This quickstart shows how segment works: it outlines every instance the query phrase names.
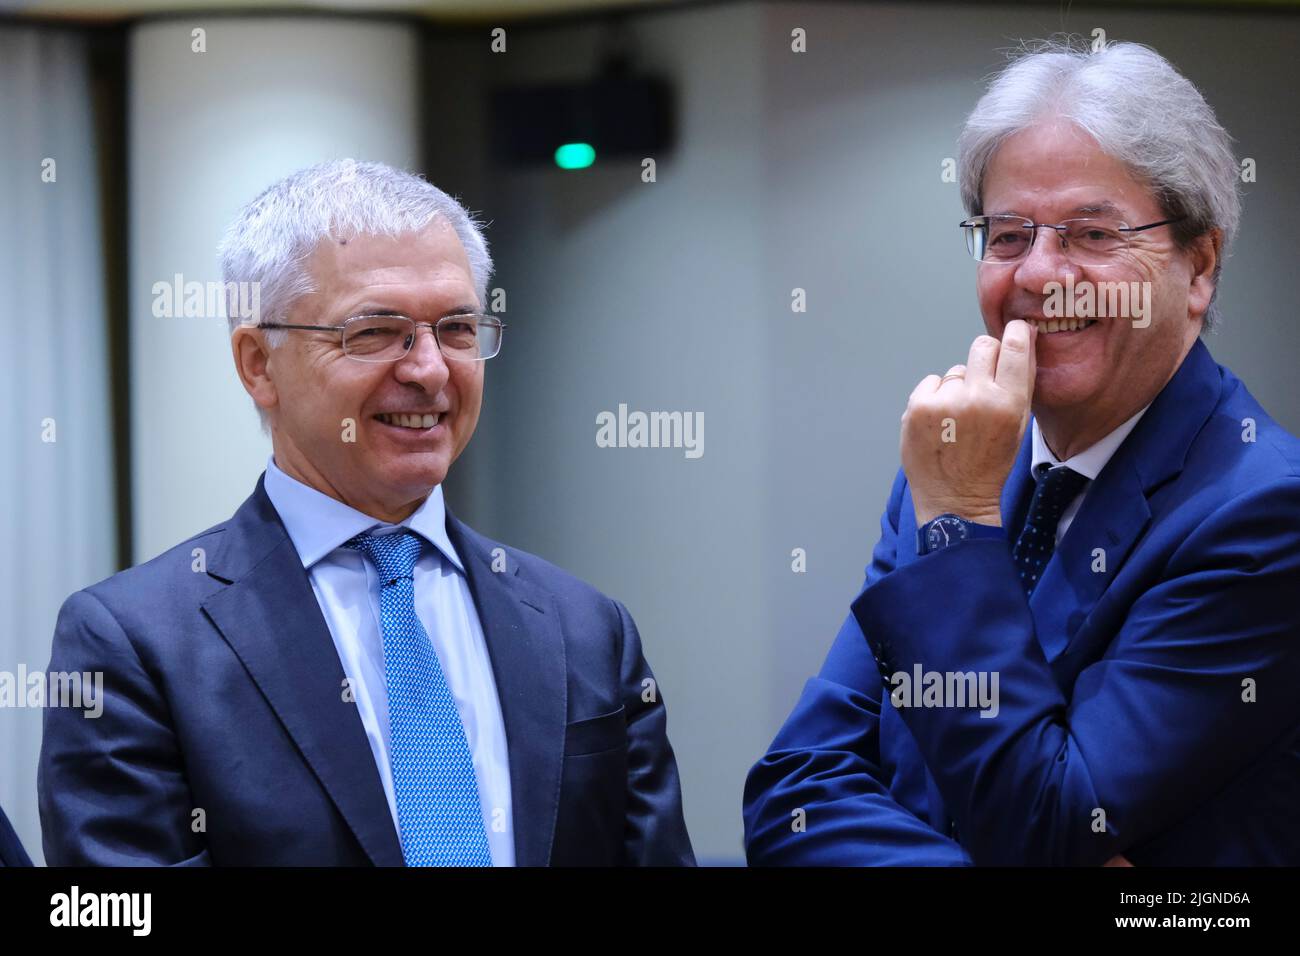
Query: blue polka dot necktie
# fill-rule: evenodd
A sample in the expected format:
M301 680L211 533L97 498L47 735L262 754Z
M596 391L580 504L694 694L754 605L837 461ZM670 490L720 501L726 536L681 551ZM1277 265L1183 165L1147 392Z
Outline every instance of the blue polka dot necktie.
M390 733L390 760L403 855L407 866L492 866L471 754L460 715L433 646L414 608L413 570L421 549L421 538L406 531L383 535L359 534L344 544L369 556L380 577L380 610Z
M1087 477L1062 465L1037 475L1037 487L1033 496L1026 521L1013 549L1013 558L1027 596L1032 595L1055 548L1056 533L1062 515L1076 496L1089 481Z

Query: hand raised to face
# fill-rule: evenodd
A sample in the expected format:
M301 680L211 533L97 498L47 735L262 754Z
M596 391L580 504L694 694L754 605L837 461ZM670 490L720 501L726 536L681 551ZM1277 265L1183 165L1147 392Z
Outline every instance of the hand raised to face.
M1020 319L1008 322L1001 341L984 334L974 339L966 364L953 366L945 376L927 375L913 390L902 418L901 461L909 484L919 525L947 512L980 524L1000 525L1000 498L1029 420L1034 387L1036 330Z

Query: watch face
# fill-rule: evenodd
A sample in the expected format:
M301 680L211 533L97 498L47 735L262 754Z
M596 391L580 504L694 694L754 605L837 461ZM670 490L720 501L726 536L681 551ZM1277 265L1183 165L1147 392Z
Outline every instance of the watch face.
M965 538L967 530L963 521L955 516L951 515L941 515L933 520L926 532L927 550L934 550Z

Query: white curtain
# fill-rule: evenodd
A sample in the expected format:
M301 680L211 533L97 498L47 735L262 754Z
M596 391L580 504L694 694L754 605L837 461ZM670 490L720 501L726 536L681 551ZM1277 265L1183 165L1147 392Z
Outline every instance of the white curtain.
M113 504L112 446L99 181L87 53L83 38L70 30L0 25L0 332L0 380L4 401L0 419L0 621L0 672L46 671L58 608L70 593L113 573L116 525ZM41 734L41 710L0 706L0 802L34 860L42 862L36 796L36 770Z

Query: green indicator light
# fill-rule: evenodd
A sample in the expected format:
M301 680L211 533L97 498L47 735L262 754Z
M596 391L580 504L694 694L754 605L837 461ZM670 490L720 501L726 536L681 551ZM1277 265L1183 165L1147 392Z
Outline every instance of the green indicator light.
M591 166L595 159L595 149L588 143L567 143L557 148L554 155L556 164L559 168L569 170L586 168Z

